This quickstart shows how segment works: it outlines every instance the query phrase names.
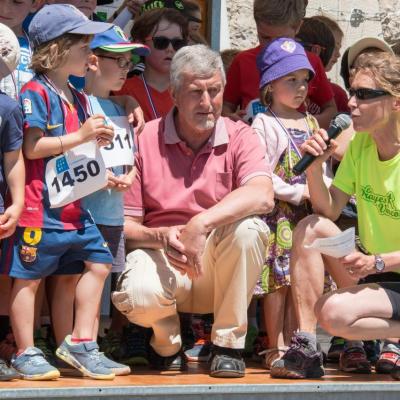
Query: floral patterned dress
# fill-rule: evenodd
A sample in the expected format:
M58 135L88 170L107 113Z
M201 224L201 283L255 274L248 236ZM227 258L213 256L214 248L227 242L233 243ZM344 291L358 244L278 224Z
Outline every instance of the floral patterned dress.
M298 222L308 215L312 214L311 204L307 201L297 205L291 203L276 199L274 208L272 212L261 217L270 229L269 243L264 264L261 275L254 292L254 296L260 296L274 292L280 288L291 284L290 277L290 257L292 245L292 239L293 231ZM306 178L304 173L297 177L292 171L293 166L300 160L300 155L298 149L301 145L310 135L308 131L297 129L285 128L285 134L290 136L286 150L281 155L279 161L275 168L274 173L285 182L292 185L297 184L306 184ZM306 121L310 131L318 127L318 124L312 116L306 115ZM332 279L327 273L325 277L324 291L329 290L333 284Z
M269 244L261 276L255 291L255 295L261 295L273 292L281 287L290 285L290 273L289 266L292 243L292 233L297 223L306 216L311 213L311 208L304 202L297 206L293 204L280 200L276 200L275 207L271 213L261 216L264 221L269 226L270 230ZM285 182L291 184L305 184L306 181L305 174L297 176L292 172L292 167L300 158L290 140L286 149L282 154L273 172ZM309 133L303 130L293 129L288 128L287 131L291 138L298 148L309 137Z

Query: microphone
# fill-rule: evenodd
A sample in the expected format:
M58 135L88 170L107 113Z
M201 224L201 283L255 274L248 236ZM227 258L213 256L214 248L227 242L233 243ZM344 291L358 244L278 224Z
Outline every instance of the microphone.
M329 127L327 130L328 140L325 141L326 144L329 145L331 139L335 139L341 132L349 127L351 123L351 116L345 113L341 113L337 114L331 122ZM295 175L299 175L303 173L317 157L308 153L306 153L295 165L292 170Z

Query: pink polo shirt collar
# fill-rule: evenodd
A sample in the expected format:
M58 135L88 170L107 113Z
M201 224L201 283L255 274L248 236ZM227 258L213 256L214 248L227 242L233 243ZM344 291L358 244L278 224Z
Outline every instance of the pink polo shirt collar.
M165 144L176 144L183 141L179 137L177 133L174 118L175 114L179 111L174 107L167 115L165 118L164 132ZM217 121L216 125L211 136L208 141L212 147L215 147L229 143L229 138L226 126L223 118L219 117Z

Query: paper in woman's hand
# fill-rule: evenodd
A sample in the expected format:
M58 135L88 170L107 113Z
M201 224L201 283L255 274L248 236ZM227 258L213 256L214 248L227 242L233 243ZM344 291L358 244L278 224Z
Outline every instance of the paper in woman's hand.
M308 245L304 245L304 247L316 250L321 253L335 258L340 258L346 256L351 253L355 250L355 231L354 226L348 229L335 236L327 238L316 239L312 244Z

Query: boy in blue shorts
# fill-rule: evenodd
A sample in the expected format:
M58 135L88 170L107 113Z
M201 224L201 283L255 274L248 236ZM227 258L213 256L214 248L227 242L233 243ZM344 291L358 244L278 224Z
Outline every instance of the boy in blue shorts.
M97 379L114 379L114 373L103 365L97 343L91 338L99 306L102 289L112 264L112 255L88 212L82 208L79 199L57 208L50 207L49 190L54 182L49 181L52 171L47 168L54 157L82 144L96 140L101 145L108 145L113 139L113 129L105 125L103 115L88 116L86 97L71 87L68 82L69 75L84 76L88 65L90 35L110 29L110 24L92 22L72 5L50 5L42 8L34 17L29 28L29 35L34 48L32 59L32 68L37 75L22 88L20 99L24 116L24 137L23 148L26 164L25 203L15 235L6 241L2 254L1 266L14 280L10 310L11 322L18 350L12 360L12 366L26 379L35 380L59 378L59 371L47 362L42 352L33 346L33 315L35 296L41 279L55 272L59 266L68 261L83 260L86 268L75 290L75 319L72 334L67 336L57 351L57 356L87 376ZM94 173L83 158L87 170L74 172L75 180L71 178L69 166L62 163L57 166L57 173L65 172L62 181L58 183L64 191L65 185L76 185L88 178L88 173ZM61 296L73 295L62 291Z
M18 219L22 211L24 198L25 169L22 154L22 114L18 103L10 98L4 93L0 91L0 254L1 250L2 240L12 235L15 231ZM0 80L13 72L18 64L20 51L18 40L10 28L0 23ZM3 340L8 332L8 305L11 284L8 277L0 276L0 340ZM15 370L7 366L4 360L0 359L0 381L11 380L19 377Z
M133 52L141 56L146 56L150 52L147 46L129 42L122 30L115 26L105 32L95 35L90 45L93 54L89 59L89 66L86 78L85 92L91 95L88 98L91 114L97 114L104 115L109 122L113 119L127 128L116 131L113 144L106 147L103 153L113 151L114 147L126 149L132 156L131 163L121 161L121 164L108 169L108 188L100 190L82 199L83 207L89 210L97 226L108 244L113 257L112 272L122 272L125 266L125 241L123 232L124 214L123 194L131 185L135 176L133 165L134 144L133 139L133 130L130 125L124 109L110 97L111 92L120 90L125 82L128 72L132 67L131 58ZM129 374L130 367L117 363L104 357L104 364L110 368L117 375ZM98 330L98 324L96 324L93 334L93 338L97 338ZM73 267L73 265L66 265L63 269Z

